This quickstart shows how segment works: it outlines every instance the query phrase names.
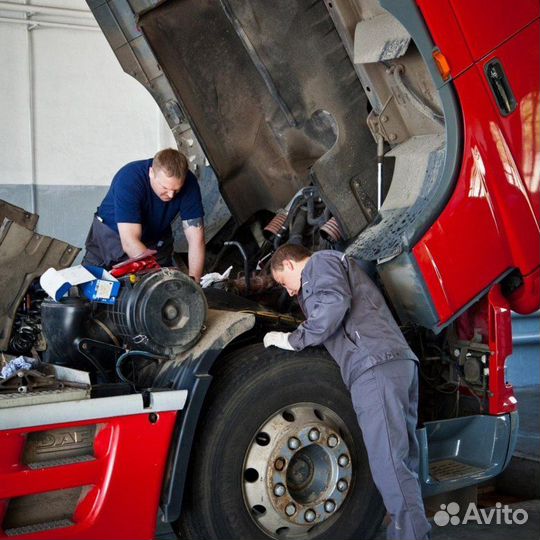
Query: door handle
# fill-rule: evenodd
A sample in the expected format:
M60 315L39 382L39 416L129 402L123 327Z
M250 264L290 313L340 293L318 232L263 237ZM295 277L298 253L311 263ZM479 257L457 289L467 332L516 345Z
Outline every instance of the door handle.
M485 69L485 73L497 103L499 110L503 116L507 116L515 110L517 103L503 68L499 60L495 59L486 64Z

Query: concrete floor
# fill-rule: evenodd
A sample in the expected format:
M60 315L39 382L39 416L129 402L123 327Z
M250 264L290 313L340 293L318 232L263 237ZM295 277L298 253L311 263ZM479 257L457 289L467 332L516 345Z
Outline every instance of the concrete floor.
M432 526L432 540L472 540L537 540L540 535L540 500L532 500L507 505L514 511L520 509L526 511L528 516L527 522L521 525L513 524L510 525L504 524L504 516L501 514L501 524L496 524L496 508L491 506L495 511L493 514L493 523L488 524L466 523L468 524L438 526L431 517L429 520ZM385 540L386 536L386 527L383 525L373 540ZM483 508L489 515L490 508Z
M515 393L518 400L520 423L518 438L514 455L508 467L496 480L496 491L512 496L518 497L522 500L531 499L540 499L540 427L538 419L540 408L540 386L523 387L515 389Z

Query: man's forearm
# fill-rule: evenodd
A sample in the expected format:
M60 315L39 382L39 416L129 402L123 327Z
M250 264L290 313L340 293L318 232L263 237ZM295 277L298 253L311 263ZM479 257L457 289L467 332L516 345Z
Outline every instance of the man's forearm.
M190 243L188 253L189 275L193 277L198 283L202 276L204 268L205 256L205 245L204 241L202 241L193 246Z
M323 290L312 293L316 300L314 307L307 319L294 331L289 335L289 343L296 350L301 350L306 347L311 346L317 346L323 344L337 329L341 325L344 318L350 307L352 301L346 290L339 290L336 286L336 290Z
M142 232L142 228L141 224L129 223L118 223L118 229L123 251L131 258L136 257L145 251L147 247L141 240Z
M204 222L202 217L198 218L182 221L183 230L188 242L188 255L189 275L199 282L203 274L205 259L205 245Z
M148 249L146 245L140 241L136 240L130 240L126 242L122 241L122 246L126 254L131 258L136 257Z

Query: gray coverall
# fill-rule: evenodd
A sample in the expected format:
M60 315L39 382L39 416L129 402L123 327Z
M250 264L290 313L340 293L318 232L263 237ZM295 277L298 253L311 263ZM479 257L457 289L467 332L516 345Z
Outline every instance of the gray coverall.
M289 343L296 351L323 344L338 364L344 381L350 391L354 408L362 431L372 476L392 520L387 530L387 538L410 540L429 538L431 528L426 518L418 479L419 461L419 449L416 433L418 394L417 358L406 342L379 290L354 260L337 251L320 251L313 254L302 272L298 300L307 320L289 335Z

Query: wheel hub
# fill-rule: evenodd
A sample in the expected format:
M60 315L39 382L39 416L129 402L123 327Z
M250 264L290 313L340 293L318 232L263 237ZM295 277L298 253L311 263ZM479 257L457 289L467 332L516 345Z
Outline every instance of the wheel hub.
M314 467L313 463L308 455L304 455L305 453L304 449L295 454L287 470L287 485L290 491L299 491L306 487L313 478L314 471Z
M258 526L267 534L273 537L302 534L332 518L347 497L352 477L351 455L342 435L348 435L348 430L339 416L331 410L316 404L305 403L292 406L278 412L266 421L255 436L246 453L243 486L245 503Z
M311 444L297 452L293 457L287 471L286 479L287 487L293 499L298 502L303 504L323 498L331 483L332 469L332 456L328 455L323 447L317 444Z

